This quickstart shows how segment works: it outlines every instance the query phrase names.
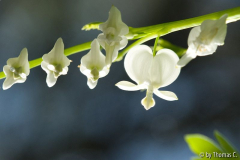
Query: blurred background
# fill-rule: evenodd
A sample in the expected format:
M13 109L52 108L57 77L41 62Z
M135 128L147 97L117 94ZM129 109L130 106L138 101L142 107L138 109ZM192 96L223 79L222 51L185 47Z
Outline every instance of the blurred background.
M7 160L177 160L188 160L193 155L184 140L184 134L200 133L213 138L213 131L217 129L230 139L235 146L240 150L240 70L240 21L229 24L225 45L218 47L217 52L211 56L199 57L191 62L182 70L178 79L165 89L178 94L179 101L169 102L155 96L156 106L147 112L140 103L141 99L145 96L145 92L132 92L122 91L113 85L122 80L130 80L123 67L123 61L113 64L107 77L100 79L98 85L94 90L90 90L86 84L87 78L81 74L77 67L80 63L81 57L88 51L69 56L73 61L66 76L61 76L54 87L48 88L46 84L46 73L39 67L33 69L24 84L16 84L7 91L0 90L0 160ZM140 27L189 18L235 7L240 6L240 0L203 0L199 1L187 0L183 1L171 0L140 0L136 1L122 0L38 0L0 0L0 61L1 67L5 65L8 58L18 56L23 47L27 47L29 52L29 61L38 58L51 50L57 38L62 37L66 48L93 40L101 31L81 31L82 26L90 22L107 20L110 8L113 4L121 11L123 21L128 25L134 27ZM187 40L190 28L162 37L174 44L187 48ZM154 41L150 41L147 45L153 45Z

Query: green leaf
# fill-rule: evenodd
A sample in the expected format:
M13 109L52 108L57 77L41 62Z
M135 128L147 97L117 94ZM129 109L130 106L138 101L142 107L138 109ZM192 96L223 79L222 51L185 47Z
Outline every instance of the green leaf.
M207 137L203 135L199 134L190 134L185 136L185 140L188 144L191 151L196 154L198 155L203 152L206 153L206 152L211 153L215 152L222 153L222 150L220 148L214 141Z
M217 140L224 151L230 153L237 152L235 148L231 144L219 131L214 131L214 134Z

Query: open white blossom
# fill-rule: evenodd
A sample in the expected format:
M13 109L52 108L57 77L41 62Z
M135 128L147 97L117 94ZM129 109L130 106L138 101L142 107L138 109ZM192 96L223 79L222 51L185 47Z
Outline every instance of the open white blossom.
M56 83L57 79L60 75L66 75L68 71L68 66L70 65L70 61L64 54L64 46L62 38L59 38L55 44L53 48L48 54L44 54L42 58L43 60L41 64L42 69L47 73L47 77L46 80L48 87L52 87Z
M99 25L99 29L104 33L99 34L98 38L97 38L101 46L105 49L106 53L106 58L105 62L108 68L109 67L110 67L113 61L117 58L118 52L118 51L126 46L128 42L127 37L126 39L125 35L128 34L129 30L128 26L124 23L122 21L121 14L119 10L114 6L112 6L109 13L109 17L107 21Z
M116 84L120 89L130 91L134 91L138 90L147 89L146 97L142 99L141 103L145 108L147 110L154 106L155 102L153 98L153 93L159 97L170 101L177 100L177 96L173 92L167 91L159 91L158 89L169 85L176 80L180 73L180 67L175 67L179 59L177 55L172 50L166 49L159 50L156 55L153 57L151 48L145 45L140 45L131 49L126 55L124 63L125 69L130 78L138 84L136 85L127 81L122 81Z
M29 76L30 71L28 59L28 52L26 48L24 48L21 52L19 56L15 58L11 58L7 60L7 66L6 64L3 68L3 70L6 76L6 78L3 84L3 90L5 90L11 87L13 84L18 83L23 83L26 81L28 74Z
M100 50L100 46L96 38L91 44L91 50L84 56L81 59L80 71L85 75L86 75L88 79L87 83L90 89L92 89L96 87L97 83L99 78L101 78L105 76L109 73L109 69L105 66L105 57L101 51Z
M191 30L188 39L188 49L185 55L184 54L179 61L177 65L182 67L198 56L204 56L213 54L216 50L218 45L223 45L226 35L227 31L227 27L226 22L227 16L225 13L220 19L216 20L205 20L201 25L201 26L196 27Z

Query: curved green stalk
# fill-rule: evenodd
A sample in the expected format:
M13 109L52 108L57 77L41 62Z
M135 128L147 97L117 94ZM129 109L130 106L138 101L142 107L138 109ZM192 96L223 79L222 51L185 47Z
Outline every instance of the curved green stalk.
M159 38L161 36L157 36L157 37L154 44L153 53L153 58L156 54L156 49L158 44Z

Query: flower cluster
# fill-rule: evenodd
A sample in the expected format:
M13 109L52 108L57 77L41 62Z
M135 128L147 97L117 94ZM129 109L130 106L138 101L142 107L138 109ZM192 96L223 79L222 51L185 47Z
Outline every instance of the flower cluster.
M99 25L99 29L104 33L99 34L97 38L92 43L90 52L83 56L81 60L80 70L83 74L87 76L88 80L87 84L88 84L89 88L92 89L96 87L99 78L101 78L105 76L109 73L110 67L113 61L117 58L118 54L118 51L123 48L127 45L128 41L125 35L128 34L129 30L128 26L124 23L122 21L121 14L119 10L114 6L112 6L109 13L109 17L107 21ZM100 45L104 48L106 52L106 56L104 56L100 50Z
M228 15L223 15L222 17L216 20L205 20L201 25L194 28L191 31L188 38L188 48L185 54L179 59L178 55L173 51L165 48L160 50L156 53L149 46L143 45L136 45L129 50L124 61L124 66L128 75L136 84L126 81L121 81L116 84L117 87L123 90L129 91L146 90L146 96L142 99L141 103L147 111L155 105L154 94L161 98L169 101L173 101L178 99L174 92L158 90L161 88L169 85L177 79L180 73L181 67L183 67L198 56L204 56L213 54L219 45L223 45L226 35L227 29L226 20ZM120 11L114 6L112 6L109 13L109 17L107 21L99 25L99 29L103 32L92 41L90 51L80 59L80 72L87 77L87 84L90 89L94 89L98 83L98 79L106 76L109 72L112 64L117 58L119 50L127 46L128 40L126 36L129 32L129 28L122 20ZM50 52L43 55L41 65L42 68L47 74L46 82L49 87L55 86L57 80L60 75L66 75L71 61L66 56L64 53L64 45L63 40L59 38ZM9 59L3 68L6 78L3 84L3 89L6 90L16 83L21 83L25 82L30 72L30 66L28 60L28 53L26 48L24 48L18 57ZM101 51L101 46L105 51L105 56Z

